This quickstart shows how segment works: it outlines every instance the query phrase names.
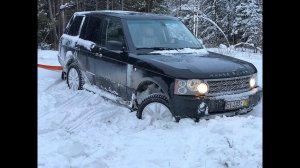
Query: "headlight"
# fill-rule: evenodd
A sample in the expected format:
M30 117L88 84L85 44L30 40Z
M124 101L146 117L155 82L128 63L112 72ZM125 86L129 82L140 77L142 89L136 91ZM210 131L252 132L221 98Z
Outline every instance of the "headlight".
M197 87L198 91L201 95L206 94L208 91L208 85L205 83L200 83Z
M199 89L197 88L201 82L201 80L193 79L192 80L188 80L187 82L187 86L189 90L193 91L197 91Z
M176 79L175 81L174 94L185 95L203 95L207 93L209 89L208 84L207 84L200 80L196 79L186 80Z
M257 74L255 74L250 78L249 83L250 88L254 88L257 84Z

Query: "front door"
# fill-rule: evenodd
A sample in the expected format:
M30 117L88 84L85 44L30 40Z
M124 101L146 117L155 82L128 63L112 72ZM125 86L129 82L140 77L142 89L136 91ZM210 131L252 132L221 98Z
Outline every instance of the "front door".
M112 41L118 43L124 44L125 48L124 36L120 20L113 18L106 18L102 25L101 40L100 44L101 46L101 51L102 57L97 59L97 63L95 65L95 73L98 79L96 83L100 86L109 91L121 97L126 100L128 100L130 96L127 96L126 87L126 82L127 60L127 56L123 51L122 53L122 48L116 49L111 49L107 44Z

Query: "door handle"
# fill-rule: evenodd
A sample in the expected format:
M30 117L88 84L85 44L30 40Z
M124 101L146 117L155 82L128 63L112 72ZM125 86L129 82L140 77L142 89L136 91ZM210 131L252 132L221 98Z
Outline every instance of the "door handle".
M102 54L100 53L95 53L96 56L101 57L102 57Z

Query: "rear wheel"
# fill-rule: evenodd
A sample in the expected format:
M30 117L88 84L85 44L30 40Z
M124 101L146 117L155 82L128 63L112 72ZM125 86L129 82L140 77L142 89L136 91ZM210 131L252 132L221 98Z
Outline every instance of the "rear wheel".
M170 110L168 101L167 97L162 94L151 94L143 100L141 104L139 105L137 113L137 117L140 119L144 119L151 118L151 120L156 120L171 121L173 120L173 116Z
M62 71L61 78L62 80L66 80L67 76L66 72Z
M68 69L67 76L67 83L70 89L75 90L81 90L83 89L84 81L81 71L77 65L73 63L73 64L70 65Z

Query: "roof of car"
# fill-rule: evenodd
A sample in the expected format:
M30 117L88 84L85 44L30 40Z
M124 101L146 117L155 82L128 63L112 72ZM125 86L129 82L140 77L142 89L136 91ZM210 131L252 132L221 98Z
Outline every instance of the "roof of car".
M166 19L179 20L175 17L158 14L149 13L139 12L131 11L113 10L100 10L98 11L89 11L79 12L75 12L76 15L104 15L117 17L127 19L137 19L141 18L150 19Z

